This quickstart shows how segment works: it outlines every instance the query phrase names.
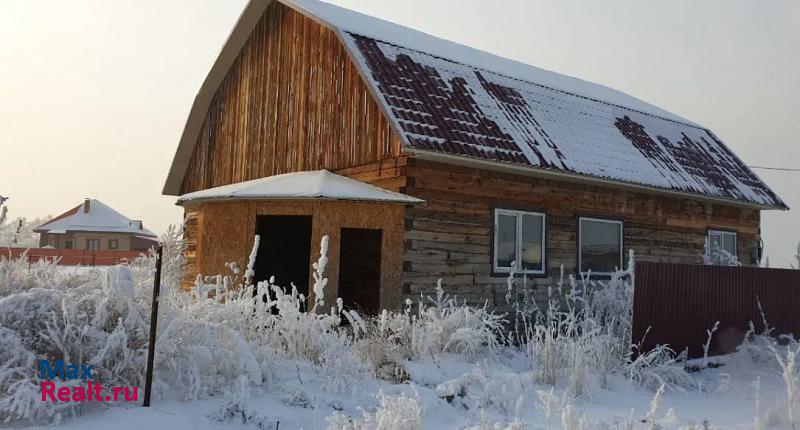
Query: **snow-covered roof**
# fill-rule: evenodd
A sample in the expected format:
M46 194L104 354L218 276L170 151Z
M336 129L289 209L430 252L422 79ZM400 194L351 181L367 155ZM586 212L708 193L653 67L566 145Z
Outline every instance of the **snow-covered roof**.
M141 221L129 219L97 199L86 199L83 203L36 228L34 231L43 233L62 234L73 231L81 231L119 233L134 234L150 240L156 240L157 236L142 226Z
M218 187L186 194L179 197L177 203L181 205L188 203L195 203L213 200L244 200L248 199L271 200L318 199L410 204L424 203L421 199L390 191L324 170L314 171L298 172L266 177L258 179Z
M420 31L324 2L315 0L279 0L284 4L333 28L345 33L354 34L386 42L409 49L426 53L436 57L453 59L478 69L491 70L496 73L519 79L535 81L539 84L592 97L675 120L689 122L689 121L660 108L612 88L523 63L430 35Z
M576 93L540 84L535 73L529 80L522 80L460 62L349 32L342 35L358 62L366 71L371 83L410 151L418 150L596 178L766 206L783 206L783 202L709 130L674 117L645 112L635 103L624 106L601 100L591 91Z
M616 90L514 61L448 41L405 27L316 0L278 0L337 32L405 144L405 151L425 155L443 155L444 162L454 158L511 166L534 172L565 174L579 179L608 181L651 189L766 207L785 208L785 204L707 128ZM211 97L252 30L270 2L262 0L250 0L196 99L164 189L166 194L175 194L179 188L205 114Z

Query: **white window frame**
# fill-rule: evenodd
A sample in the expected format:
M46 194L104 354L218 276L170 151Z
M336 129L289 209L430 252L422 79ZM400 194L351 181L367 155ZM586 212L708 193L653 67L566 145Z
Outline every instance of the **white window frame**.
M583 270L582 263L582 249L583 229L582 231L583 221L587 221L619 225L619 242L620 246L619 253L619 264L618 269L623 271L624 259L624 223L622 220L618 220L590 217L578 217L578 269L580 273L585 274L589 272ZM609 276L613 275L613 272L591 272L592 275L605 276Z
M546 214L542 212L536 212L496 208L494 211L493 220L494 224L493 233L492 267L494 273L511 273L513 269L516 274L542 275L546 273L546 238L547 234L546 229ZM539 270L522 269L521 247L522 249L522 221L523 215L537 216L541 218L542 228L541 250L542 256L542 268ZM500 215L514 216L516 219L516 260L513 268L509 267L499 267L497 251L499 246L498 242L499 236L497 233L499 226L498 220Z
M720 246L722 246L723 238L726 235L733 236L734 242L734 251L733 256L737 262L739 258L738 251L738 235L736 231L713 229L709 229L707 233L707 237L709 250L709 254L713 253L711 246L712 241L711 239L712 235L718 235L720 238ZM713 264L717 265L723 264L719 261Z

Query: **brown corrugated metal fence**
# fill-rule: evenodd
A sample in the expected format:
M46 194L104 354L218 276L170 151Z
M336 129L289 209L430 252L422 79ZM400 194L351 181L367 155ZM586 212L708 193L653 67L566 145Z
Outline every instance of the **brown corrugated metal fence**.
M657 344L668 345L679 353L687 348L691 357L703 356L703 346L707 339L706 330L711 329L716 321L720 322L718 331L714 335L711 348L712 355L731 352L740 344L751 320L758 331L763 330L762 316L759 307L759 301L769 326L776 328L774 334L791 333L800 338L800 270L710 266L637 262L633 320L633 341L638 344L644 337L643 350L648 350Z
M59 265L70 266L105 266L114 265L131 261L148 252L142 251L96 250L58 249L42 248L0 248L0 258L10 258L14 259L25 258L30 264L42 260L53 261L57 261Z

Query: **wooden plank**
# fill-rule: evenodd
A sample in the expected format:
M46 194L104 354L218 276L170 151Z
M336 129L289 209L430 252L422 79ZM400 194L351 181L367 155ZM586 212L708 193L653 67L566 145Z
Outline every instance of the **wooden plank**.
M638 261L660 261L682 263L700 263L707 228L712 225L738 230L740 257L747 262L756 243L758 224L758 211L601 187L519 176L417 160L411 158L406 168L408 186L404 192L426 200L427 205L406 209L406 248L404 260L404 278L411 287L409 291L432 291L415 281L422 278L432 282L439 277L462 276L468 271L473 275L471 287L462 277L456 284L460 290L473 294L491 292L493 303L502 306L502 289L506 281L506 276L492 274L491 266L491 237L492 211L494 207L540 210L547 214L547 277L530 280L531 284L543 285L557 283L562 264L567 275L577 271L577 218L582 215L620 219L624 221L625 250L635 249Z
M370 174L371 168L353 171L369 182L382 181L388 188L398 190L406 185L404 180L391 180L405 176L405 162L397 136L379 108L334 31L275 1L267 9L217 91L207 114L180 193L185 193L286 172L323 169L335 171L379 162L377 172Z

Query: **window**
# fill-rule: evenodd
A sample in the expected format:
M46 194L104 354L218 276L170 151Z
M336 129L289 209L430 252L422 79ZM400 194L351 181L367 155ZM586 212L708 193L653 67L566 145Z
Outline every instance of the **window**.
M737 236L736 232L715 230L709 230L707 239L708 245L706 263L717 265L738 265L737 240Z
M581 273L591 272L598 275L609 275L622 268L623 256L623 225L622 221L591 218L579 218L578 247L579 269Z
M65 248L68 249L73 249L73 241L71 240L66 240L65 243Z
M114 250L118 249L118 240L116 239L109 239L108 242L108 249Z
M98 239L87 239L87 244L86 248L89 250L99 250L100 248L100 240Z
M493 268L494 272L510 273L512 270L517 273L544 274L545 270L545 214L540 213L501 209L496 209L494 216L494 241Z

